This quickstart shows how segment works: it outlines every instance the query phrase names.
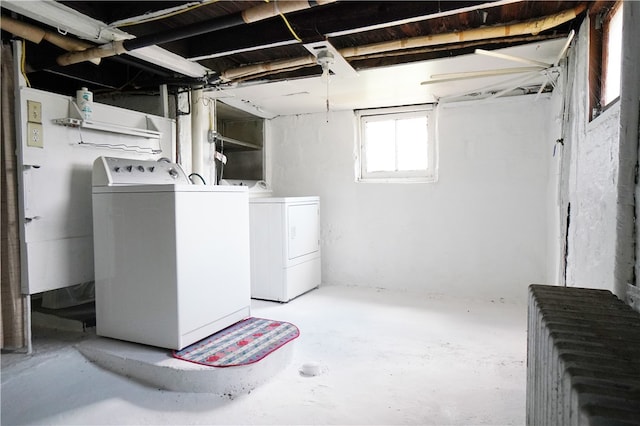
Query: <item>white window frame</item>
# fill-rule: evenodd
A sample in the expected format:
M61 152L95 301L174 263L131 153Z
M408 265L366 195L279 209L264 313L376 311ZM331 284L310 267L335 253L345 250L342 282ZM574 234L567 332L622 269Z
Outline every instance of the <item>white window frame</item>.
M371 183L432 183L437 182L438 153L436 135L436 108L431 104L421 105L360 110L356 111L357 128L356 155L356 182ZM366 172L366 145L364 127L367 122L371 121L395 119L405 117L426 116L427 120L428 137L427 144L427 170L376 171L372 172Z

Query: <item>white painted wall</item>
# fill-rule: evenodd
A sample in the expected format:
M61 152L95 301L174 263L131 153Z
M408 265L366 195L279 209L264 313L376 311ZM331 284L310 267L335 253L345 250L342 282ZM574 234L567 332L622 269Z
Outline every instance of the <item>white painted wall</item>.
M465 297L518 298L524 300L529 283L547 283L551 275L547 253L552 232L549 228L549 172L555 135L551 135L548 124L552 101L547 96L535 101L532 96L482 102L461 103L442 107L439 116L439 181L435 184L367 184L354 182L355 121L352 111L336 112L321 114L278 117L270 122L269 155L272 160L271 181L276 195L321 195L322 214L323 283L458 294Z
M583 136L572 140L572 164L574 180L571 190L571 215L567 276L567 284L573 286L613 290L615 261L617 180L618 168L619 105L617 104L590 123L585 123L586 131ZM574 115L575 120L580 116Z
M575 44L570 52L569 80L571 84L566 93L567 115L565 144L568 156L563 165L561 192L562 206L566 211L567 203L571 203L570 224L568 234L568 247L566 283L569 286L608 289L624 299L627 283L633 281L634 247L633 234L634 178L638 146L637 122L638 110L638 86L637 73L639 56L633 48L624 48L622 98L593 120L588 122L588 104L589 99L588 80L589 22L588 17L582 24ZM640 19L635 2L625 2L625 35L627 46L637 44L638 24Z

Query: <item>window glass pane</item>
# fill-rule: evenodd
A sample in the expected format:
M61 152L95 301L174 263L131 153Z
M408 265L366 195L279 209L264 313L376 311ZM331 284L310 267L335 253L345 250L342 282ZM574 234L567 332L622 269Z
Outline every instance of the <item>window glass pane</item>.
M427 117L418 117L416 118L397 120L396 124L397 158L397 162L398 170L403 170L407 171L416 170L423 170L427 169L428 165L427 142L428 138L427 127Z
M366 172L385 171L395 171L395 130L394 121L369 121L365 123L366 159Z
M604 104L607 105L614 100L620 95L621 65L622 41L622 4L617 10L610 20L608 26L608 41L606 49L607 54L606 61L606 69L604 89Z
M431 183L437 181L437 162L436 158L437 150L433 123L435 119L432 107L424 106L406 106L363 110L356 115L359 121L360 127L358 146L359 154L356 158L356 178L357 182L414 183Z

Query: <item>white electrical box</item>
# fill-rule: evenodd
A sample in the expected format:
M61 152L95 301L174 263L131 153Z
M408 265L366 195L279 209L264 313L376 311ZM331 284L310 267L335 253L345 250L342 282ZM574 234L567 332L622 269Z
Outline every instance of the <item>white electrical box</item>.
M251 282L251 298L286 302L319 286L321 282L320 215L320 199L316 196L308 197L270 197L250 198Z

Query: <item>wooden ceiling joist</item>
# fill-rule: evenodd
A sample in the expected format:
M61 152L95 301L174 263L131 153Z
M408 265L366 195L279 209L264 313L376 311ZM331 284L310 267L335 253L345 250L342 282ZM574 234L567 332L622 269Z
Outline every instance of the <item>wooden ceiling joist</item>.
M354 60L361 57L392 52L397 52L434 46L519 36L536 35L565 23L574 19L586 9L586 5L582 4L577 7L535 20L507 25L475 28L469 30L396 40L355 47L339 49L339 53L346 59ZM221 76L223 81L230 82L268 73L280 72L300 67L316 65L316 58L312 55L302 57L245 66L225 71Z

